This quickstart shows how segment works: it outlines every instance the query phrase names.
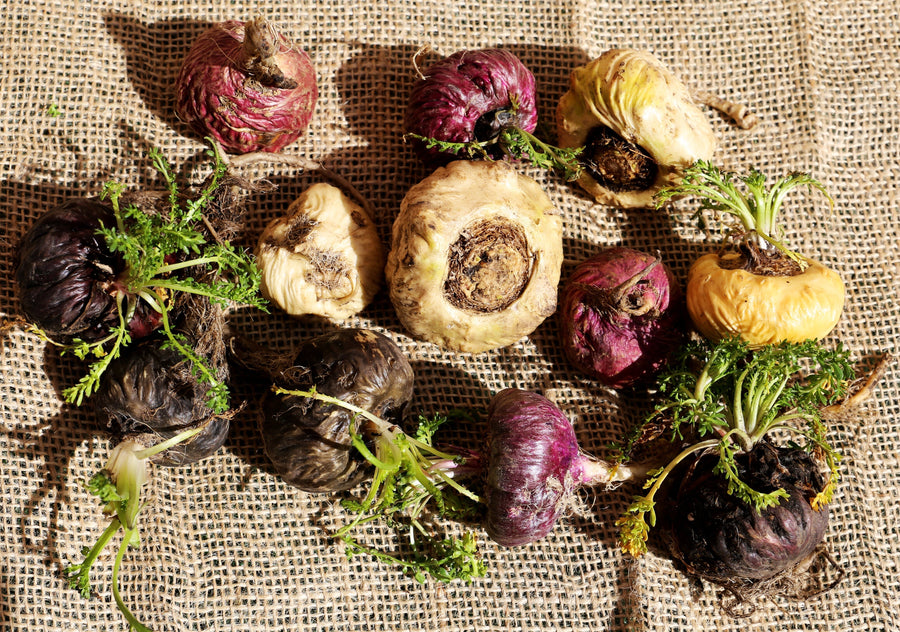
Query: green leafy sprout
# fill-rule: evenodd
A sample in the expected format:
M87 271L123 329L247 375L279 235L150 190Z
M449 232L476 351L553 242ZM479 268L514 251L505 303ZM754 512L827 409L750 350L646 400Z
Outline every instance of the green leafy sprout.
M785 430L805 438L805 448L821 456L831 472L827 484L810 502L814 510L830 502L838 477L839 456L828 443L820 410L845 396L854 376L848 353L840 345L830 350L813 339L800 343L784 342L753 348L736 336L713 343L705 340L688 342L659 377L660 402L643 424L663 419L671 424L673 440L684 438L684 428L690 428L699 439L681 451L665 466L649 473L644 486L647 492L636 498L618 521L620 544L624 551L635 556L645 553L649 530L656 522L654 497L668 475L684 460L703 451L719 455L713 471L726 479L728 493L759 511L778 504L787 494L783 488L766 493L755 490L739 478L735 455L749 450L772 431ZM621 449L626 452L634 447L627 440ZM640 433L630 433L630 442Z
M374 426L374 445L371 449L354 422L351 428L351 444L376 470L367 493L363 500L345 499L342 503L343 507L356 515L353 520L331 535L345 544L348 556L368 554L384 563L398 567L421 583L429 576L443 582L462 580L468 582L486 573L485 565L479 554L475 535L468 531L460 537L442 538L432 533L423 522L424 511L433 503L437 516L464 519L476 516L482 499L457 481L478 470L478 464L475 460L444 452L433 447L432 438L438 427L450 418L466 415L461 411L427 418L420 415L418 429L412 437L396 426L359 407L315 390L291 390L275 387L275 394L309 398L347 409L355 414L355 422L362 418ZM362 543L353 535L357 528L378 520L405 536L410 555L393 554Z
M657 208L674 197L693 195L700 198L699 216L704 210L727 213L737 218L745 230L763 250L775 249L797 262L803 268L807 264L800 255L788 249L783 242L783 231L779 226L777 220L787 194L797 186L806 186L811 190L817 190L825 196L832 211L835 203L822 184L807 174L795 172L777 180L770 186L766 186L766 176L756 169L752 169L747 176L739 176L720 169L709 161L701 160L696 162L685 171L681 183L661 190L655 196Z
M208 386L208 405L214 413L223 413L229 409L229 395L227 385L219 379L207 360L195 353L187 339L172 329L170 310L174 296L181 292L204 296L223 307L233 302L268 310L259 292L261 274L249 254L227 242L210 243L200 228L204 221L203 212L209 204L225 172L226 166L215 148L207 152L213 161L213 173L198 197L182 204L173 171L159 150L154 148L148 153L155 167L164 178L168 191L169 211L163 214L146 212L135 204L119 205L125 186L116 182L107 183L100 197L110 201L116 220L114 226L103 226L99 231L110 251L123 257L126 273L117 280L116 300L119 321L103 339L93 342L78 340L63 346L63 353L69 352L81 359L92 359L87 372L75 385L64 389L63 396L67 402L80 405L98 389L102 374L132 341L127 326L142 301L159 314L166 345L175 349L190 362L195 376ZM205 272L203 279L183 275L188 270Z
M118 608L128 622L130 627L138 632L151 632L128 608L120 592L118 579L122 562L127 549L141 545L137 519L144 506L140 498L141 490L148 478L148 464L151 457L188 439L203 430L202 426L187 430L147 449L133 440L125 440L115 446L105 467L94 475L85 485L86 489L103 503L103 512L112 518L93 546L82 548L83 562L68 566L64 571L69 585L87 599L91 598L95 593L91 583L90 571L102 552L121 530L123 535L114 560L111 580L113 596Z
M566 181L578 180L584 169L578 158L584 148L560 148L543 141L535 135L519 127L516 123L517 119L516 112L519 106L513 98L508 115L505 119L509 122L500 122L498 132L490 138L483 141L475 140L459 142L442 140L408 132L404 137L421 141L427 148L471 159L493 160L491 150L498 147L501 155L528 162L537 167L550 171L558 171Z

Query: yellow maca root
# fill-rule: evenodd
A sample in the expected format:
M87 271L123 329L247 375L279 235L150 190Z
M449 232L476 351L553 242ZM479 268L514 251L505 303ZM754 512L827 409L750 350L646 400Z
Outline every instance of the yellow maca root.
M696 161L710 159L715 151L716 139L706 115L698 106L686 86L653 55L645 51L629 49L612 49L571 73L569 90L562 96L557 106L556 121L559 146L563 148L586 147L580 158L595 160L599 172L607 172L602 163L620 161L619 152L604 152L604 157L594 156L589 137L599 129L607 130L637 152L645 153L654 164L652 178L648 186L606 182L586 169L577 182L600 203L625 208L651 207L656 191L679 182L683 171ZM617 167L610 165L610 171L616 171Z
M743 269L729 269L720 265L725 258L738 256L710 253L699 258L690 268L686 290L687 308L693 323L704 336L714 341L737 334L753 347L782 341L801 342L808 339L823 339L835 327L842 313L845 297L845 285L838 274L820 263L806 258L808 265L802 273L791 276L759 275Z

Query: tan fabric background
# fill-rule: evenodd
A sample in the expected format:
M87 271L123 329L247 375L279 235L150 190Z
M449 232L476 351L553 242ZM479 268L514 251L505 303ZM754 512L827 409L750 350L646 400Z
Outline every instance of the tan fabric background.
M410 57L423 44L444 55L462 48L505 46L516 52L538 77L542 119L548 124L571 69L616 45L650 49L695 88L714 90L755 107L764 122L748 133L709 113L720 142L716 160L731 170L758 167L774 176L793 170L809 170L830 189L838 205L830 218L823 199L796 192L783 216L794 247L837 268L850 286L846 312L836 332L861 362L898 345L900 160L900 5L894 0L776 0L728 2L673 0L460 3L446 0L242 2L3 0L0 38L0 314L16 316L9 260L13 244L38 215L71 194L95 194L110 177L134 186L159 186L144 151L157 145L187 178L196 167L205 146L174 119L171 88L183 53L207 23L263 11L308 50L319 72L320 101L310 130L286 152L316 158L351 180L375 207L384 240L405 190L427 174L401 140L402 111L415 75ZM143 546L126 557L122 580L127 601L142 620L159 632L314 630L505 631L509 630L762 631L772 630L889 631L900 630L900 376L893 366L858 423L837 424L832 436L846 458L826 542L848 573L837 590L806 603L777 602L742 621L722 616L711 587L697 595L669 561L651 555L632 563L617 551L613 523L631 493L585 494L585 506L540 543L515 550L503 550L480 538L490 574L472 584L420 584L363 557L350 560L321 531L345 517L332 498L291 490L273 475L261 452L251 413L239 415L231 438L215 457L183 469L156 469L149 490L154 502L144 513ZM111 550L97 566L94 577L102 599L85 602L62 582L61 572L104 527L96 504L80 484L105 462L108 446L89 410L61 406L58 391L78 378L78 365L18 329L5 334L0 355L0 630L112 631L126 628L110 597ZM529 338L509 348L464 358L406 338L383 292L362 317L345 323L385 330L407 350L418 375L415 411L485 405L491 393L507 385L537 390L554 399L572 419L584 448L597 453L641 410L641 397L608 391L579 378L562 361L552 317ZM535 174L566 217L565 254L572 263L612 243L660 251L683 280L689 261L707 248L686 218L647 211L627 213L594 205L579 191L547 175ZM256 231L318 177L274 164L245 173L280 185L249 200L247 222ZM237 313L236 323L257 339L283 349L332 326L322 321ZM54 119L45 112L52 103L63 113Z

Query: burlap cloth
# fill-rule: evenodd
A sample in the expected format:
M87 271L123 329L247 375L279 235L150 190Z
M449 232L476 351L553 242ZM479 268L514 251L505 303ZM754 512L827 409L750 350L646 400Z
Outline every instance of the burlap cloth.
M709 111L720 144L715 160L731 170L756 166L775 177L791 170L809 171L825 184L837 202L830 217L823 197L794 192L783 217L793 247L836 268L846 279L850 296L836 332L862 364L898 345L900 152L900 6L896 1L630 2L469 2L401 0L394 2L211 2L6 0L0 24L0 302L3 317L18 315L9 263L13 244L39 214L71 194L95 194L110 177L132 186L160 186L144 152L157 145L187 178L200 163L204 146L173 115L172 84L188 44L212 21L246 17L259 8L307 49L319 71L320 100L309 132L285 152L316 159L353 182L375 207L384 241L404 192L427 173L401 139L402 112L415 75L411 57L424 44L441 56L460 49L503 45L518 54L537 76L542 119L549 123L572 68L617 45L649 49L694 88L718 92L755 108L763 123L743 132ZM480 538L489 575L470 584L419 583L362 555L349 560L323 531L347 518L332 497L306 494L288 487L275 476L261 451L251 410L238 416L231 438L215 457L182 469L155 469L143 518L143 545L126 556L121 579L125 598L139 617L157 631L395 630L742 630L900 630L900 398L897 367L892 367L858 420L834 425L832 437L845 458L826 543L847 574L837 589L804 603L774 601L744 620L723 616L717 590L698 590L667 560L652 554L633 562L618 551L613 523L634 490L593 493L542 542L510 551ZM105 522L81 483L104 463L109 445L89 410L61 405L59 391L80 376L78 363L17 328L5 333L0 358L0 629L106 631L126 629L110 595L111 548L93 573L100 598L87 601L65 585L60 571L100 534ZM387 332L406 350L417 372L416 412L485 405L491 393L507 385L536 390L555 400L572 420L584 449L601 454L644 404L641 396L617 394L580 378L563 363L552 317L527 339L506 349L470 356L451 354L406 337L384 292L361 317L337 325L359 325ZM660 251L683 280L689 261L709 247L687 217L650 211L624 212L597 205L551 174L534 173L564 215L566 259L573 263L609 244ZM244 173L279 186L249 198L246 218L250 231L258 231L318 175L282 165L264 165ZM281 350L335 326L321 320L239 313L234 323L255 338Z

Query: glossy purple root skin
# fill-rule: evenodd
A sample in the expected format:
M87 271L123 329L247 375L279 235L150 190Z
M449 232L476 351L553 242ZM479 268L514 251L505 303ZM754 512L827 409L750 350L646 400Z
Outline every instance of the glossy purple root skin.
M454 142L469 142L475 140L475 125L479 118L492 111L511 108L514 100L517 105L516 127L528 132L535 130L538 117L534 74L513 54L502 49L460 50L435 63L424 72L425 77L416 84L411 92L405 117L405 127L408 132L435 139ZM439 164L457 157L453 154L425 148L423 144L416 142L421 157L427 162Z
M621 310L614 306L600 307L593 305L589 293L581 286L589 286L604 291L611 291L652 264L656 258L641 251L623 247L612 247L586 259L577 266L563 288L558 311L560 338L567 359L576 369L607 386L620 389L653 375L682 340L685 318L682 290L671 271L661 262L649 271L643 279L628 289L624 299L629 306L652 306L647 312L639 315Z
M485 527L490 538L502 546L520 546L541 539L551 531L565 508L569 497L576 488L590 482L590 458L580 453L573 427L562 411L548 399L536 393L517 389L505 389L494 396L488 407L490 447L484 494L487 511Z
M176 84L177 114L201 136L214 138L228 154L242 154L256 151L277 152L300 137L310 123L318 96L315 71L308 54L280 34L280 50L276 56L277 64L286 77L296 82L296 88L284 89L264 86L248 75L242 66L245 23L240 21L226 21L213 26L198 37L185 57Z
M15 275L21 310L28 321L42 330L50 339L62 344L70 344L75 338L91 343L106 337L119 321L115 292L124 290L117 285L117 278L125 273L124 263L109 250L103 237L96 232L102 227L116 225L112 208L95 198L72 198L46 212L29 229L19 242L14 259ZM159 314L140 302L129 324L129 331L134 339L148 335L160 325Z

